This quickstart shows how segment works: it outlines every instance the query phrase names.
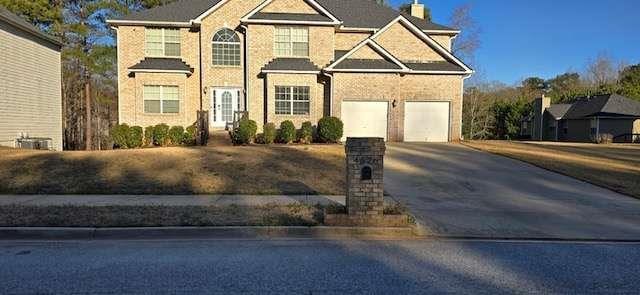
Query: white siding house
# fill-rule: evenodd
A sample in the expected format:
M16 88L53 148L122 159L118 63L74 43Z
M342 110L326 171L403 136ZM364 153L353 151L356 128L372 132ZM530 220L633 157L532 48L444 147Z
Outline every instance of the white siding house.
M61 82L61 58L60 54L61 44L58 40L44 34L17 16L0 7L0 145L4 146L17 147L19 139L25 138L46 140L48 149L62 150L62 105Z

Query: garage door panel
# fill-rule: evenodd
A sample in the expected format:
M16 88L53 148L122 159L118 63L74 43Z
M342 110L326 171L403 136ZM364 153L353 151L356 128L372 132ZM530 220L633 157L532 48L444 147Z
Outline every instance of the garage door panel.
M388 101L343 101L342 104L341 118L344 124L344 133L343 142L348 137L381 137L387 140Z
M449 141L450 111L450 102L405 102L404 134L404 141L411 142L445 142Z

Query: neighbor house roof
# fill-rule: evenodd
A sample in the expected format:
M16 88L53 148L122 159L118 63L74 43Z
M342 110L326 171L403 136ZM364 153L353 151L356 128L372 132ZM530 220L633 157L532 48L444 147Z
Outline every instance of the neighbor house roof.
M62 46L61 40L42 32L36 27L19 16L14 14L10 12L6 9L0 5L0 20L12 26L33 36L57 46L58 47Z
M193 73L193 69L180 58L150 58L148 57L141 61L137 64L128 69L132 72L171 72L189 74Z
M313 63L310 59L306 58L275 58L262 68L262 72L266 73L273 72L271 73L284 72L308 72L319 73L321 69Z
M559 120L563 118L568 111L572 106L572 104L552 104L545 110L555 118L553 119Z
M401 14L400 12L385 6L379 5L370 0L317 0L318 3L333 15L343 22L343 27L367 29L377 29L381 28ZM187 24L196 19L220 2L225 0L180 0L172 3L138 12L110 20L111 23L124 22L128 21L133 22L139 22L178 23ZM444 33L456 34L458 31L454 29L427 21L405 14L404 16L421 30L440 31ZM323 17L322 22L326 20L323 15L317 15L313 16L309 15L282 13L282 15L260 13L259 18L270 16L273 17L296 18L305 18L304 21L319 21L308 19L310 18ZM287 20L298 20L296 19L284 19Z
M600 115L629 116L636 117L640 117L640 102L615 94L607 94L580 98L573 104L564 117L566 119L578 119Z

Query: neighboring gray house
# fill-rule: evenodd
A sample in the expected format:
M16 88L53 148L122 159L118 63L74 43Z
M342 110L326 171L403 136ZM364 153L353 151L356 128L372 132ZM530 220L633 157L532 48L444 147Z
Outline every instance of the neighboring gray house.
M544 96L535 100L533 104L534 113L523 121L523 133L531 136L531 139L549 141L591 142L600 135L611 134L616 142L628 142L640 140L640 102L615 94L609 94L579 98L572 104L550 104L550 98Z
M61 45L60 41L45 34L32 25L21 18L0 7L0 145L14 147L36 148L62 150L62 105L61 82Z

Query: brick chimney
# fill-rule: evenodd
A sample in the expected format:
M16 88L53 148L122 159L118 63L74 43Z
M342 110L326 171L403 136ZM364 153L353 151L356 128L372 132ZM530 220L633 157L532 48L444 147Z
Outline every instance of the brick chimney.
M418 0L414 0L414 2L411 6L411 15L418 18L423 19L425 19L424 6L423 4L418 3Z

